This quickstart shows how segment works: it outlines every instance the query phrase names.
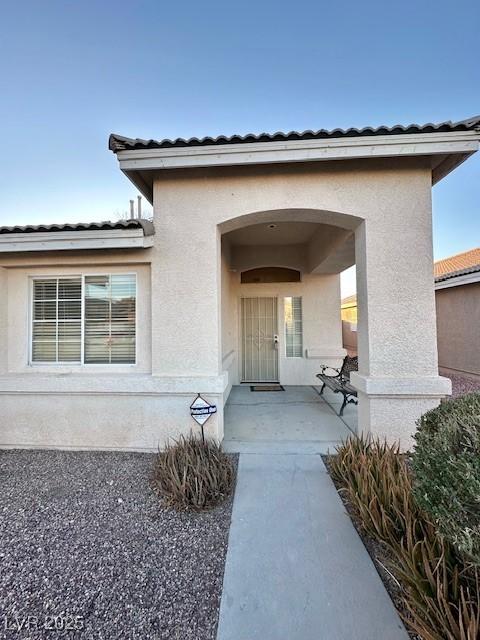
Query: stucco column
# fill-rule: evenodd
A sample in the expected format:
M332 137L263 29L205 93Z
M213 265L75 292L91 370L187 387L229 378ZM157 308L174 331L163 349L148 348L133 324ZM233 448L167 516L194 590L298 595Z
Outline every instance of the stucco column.
M166 193L158 187L155 205L155 227L156 231L151 265L152 287L152 371L154 375L185 377L218 376L220 356L219 313L220 259L219 255L220 245L216 225L206 221L195 199L195 192L185 193L180 189Z
M0 375L7 372L7 346L8 342L7 329L8 325L7 318L8 307L7 300L8 302L7 291L7 269L0 267Z
M411 194L407 194L400 200L393 197L387 210L382 210L360 225L356 232L357 287L359 317L358 333L359 372L350 378L358 390L359 402L359 430L392 441L399 441L405 450L411 446L416 421L422 413L437 405L442 397L451 393L450 380L438 376L435 306L433 276L430 183L423 185L420 179L419 184L412 184Z

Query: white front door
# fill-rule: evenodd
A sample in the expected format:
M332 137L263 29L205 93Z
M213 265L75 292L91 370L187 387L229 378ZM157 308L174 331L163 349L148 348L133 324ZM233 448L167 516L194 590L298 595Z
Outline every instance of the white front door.
M241 299L242 347L242 382L278 382L278 352L276 347L277 321L277 297L253 297Z

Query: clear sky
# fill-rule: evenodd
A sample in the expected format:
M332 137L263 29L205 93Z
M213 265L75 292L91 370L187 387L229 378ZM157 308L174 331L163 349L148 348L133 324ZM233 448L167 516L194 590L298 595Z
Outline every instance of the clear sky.
M480 88L478 68L480 57L480 4L479 0L395 2L376 1L248 1L236 2L136 0L28 1L0 2L0 138L2 146L0 165L0 224L98 220L112 218L128 208L128 200L137 193L118 169L113 155L107 149L108 134L114 132L134 137L183 137L268 131L281 131L465 119L480 112ZM433 188L435 255L436 259L480 245L480 153Z

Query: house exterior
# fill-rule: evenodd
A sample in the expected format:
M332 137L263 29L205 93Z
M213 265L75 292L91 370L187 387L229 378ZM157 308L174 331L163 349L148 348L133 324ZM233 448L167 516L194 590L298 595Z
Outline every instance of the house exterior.
M435 262L435 291L437 322L439 365L441 372L448 374L459 374L480 379L480 247L472 250Z
M342 335L342 340L343 346L351 357L358 355L357 325L358 321L357 296L353 294L341 300Z
M341 300L341 315L342 321L348 322L356 324L358 319L357 302L357 298L356 294L353 294Z
M438 375L434 294L432 284L431 187L477 150L480 137L480 117L463 122L281 134L180 140L138 140L112 134L109 145L125 174L154 207L154 221L132 220L123 222L42 227L5 227L0 230L0 445L152 450L193 427L189 407L199 392L216 410L205 425L206 435L223 439L223 409L233 384L256 382L311 385L321 364L338 365L343 357L339 273L356 263L359 304L358 341L359 371L350 378L359 393L358 429L409 445L416 418L450 393L450 381Z

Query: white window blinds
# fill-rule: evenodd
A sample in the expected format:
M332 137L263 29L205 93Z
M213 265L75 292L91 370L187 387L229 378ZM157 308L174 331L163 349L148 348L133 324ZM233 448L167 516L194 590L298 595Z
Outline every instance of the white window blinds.
M136 283L134 275L112 275L110 276L85 276L85 363L96 364L122 364L135 363L136 321Z
M286 348L286 357L303 357L303 330L302 307L302 297L284 297L285 340Z
M32 340L32 361L37 362L53 363L62 362L81 362L81 297L82 287L81 278L50 278L34 280L33 285L33 317Z
M133 364L136 360L136 274L108 275L62 278L41 278L33 280L32 321L32 337L31 360L35 363Z

